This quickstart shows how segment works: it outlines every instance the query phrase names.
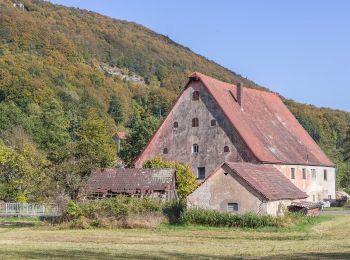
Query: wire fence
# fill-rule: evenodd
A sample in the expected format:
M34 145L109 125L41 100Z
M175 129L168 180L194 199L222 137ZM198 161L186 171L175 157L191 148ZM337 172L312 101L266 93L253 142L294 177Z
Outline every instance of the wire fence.
M58 216L60 215L60 211L58 207L59 206L49 204L49 205L42 204L28 203L0 203L0 215L5 216Z

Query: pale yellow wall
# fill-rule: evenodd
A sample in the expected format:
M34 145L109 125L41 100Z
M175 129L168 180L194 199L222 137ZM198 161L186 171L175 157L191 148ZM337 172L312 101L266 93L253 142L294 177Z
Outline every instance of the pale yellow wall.
M274 165L277 169L281 171L289 180L308 195L307 201L314 201L323 201L323 199L327 199L330 194L332 199L335 199L335 185L336 179L335 168L331 167L314 166L296 165ZM291 179L291 168L296 168L296 174L295 179ZM311 169L316 169L316 179L312 179ZM305 181L302 177L302 170L304 167L306 170L306 178ZM327 169L327 180L324 180L323 170Z

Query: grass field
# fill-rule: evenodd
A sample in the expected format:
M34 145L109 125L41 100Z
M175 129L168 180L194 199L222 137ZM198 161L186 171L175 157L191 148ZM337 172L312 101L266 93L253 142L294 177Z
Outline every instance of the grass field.
M163 226L154 230L144 229L125 229L107 230L101 229L75 230L59 229L41 224L37 221L5 219L0 220L0 259L34 259L45 258L56 259L60 258L67 259L171 259L179 258L184 259L208 259L212 258L221 259L236 259L246 258L280 259L284 258L295 259L326 259L330 258L341 259L350 259L350 216L338 215L340 216L323 216L318 224L311 226L305 226L288 229L261 229L257 230L172 226Z

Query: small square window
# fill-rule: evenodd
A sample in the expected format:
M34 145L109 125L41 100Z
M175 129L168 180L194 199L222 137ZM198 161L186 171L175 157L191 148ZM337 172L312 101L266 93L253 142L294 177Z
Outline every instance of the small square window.
M302 178L305 179L306 179L306 168L303 168L302 171Z
M295 179L295 168L291 168L291 179Z
M224 152L229 152L230 150L228 146L224 146Z
M168 148L164 148L163 150L163 154L168 154Z
M205 167L198 167L197 175L197 179L204 179L205 177Z
M228 203L227 207L227 211L230 212L237 212L238 210L238 203Z
M199 92L198 91L194 91L192 95L192 100L197 101L195 100L199 100Z
M325 168L324 173L324 181L327 181L327 170Z
M217 125L217 121L214 119L212 120L211 121L211 126L216 126Z
M174 128L178 128L178 122L174 122L173 125Z

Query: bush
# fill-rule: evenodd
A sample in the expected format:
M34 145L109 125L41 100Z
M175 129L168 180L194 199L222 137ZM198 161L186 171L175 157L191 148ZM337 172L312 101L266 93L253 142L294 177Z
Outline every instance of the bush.
M265 215L258 215L249 213L243 215L220 212L212 210L198 209L187 209L181 214L180 221L181 223L186 224L202 225L220 227L243 227L248 228L269 227L274 227L278 226L277 218L271 216Z
M175 223L189 225L200 225L216 227L230 227L251 228L274 227L288 227L296 225L300 226L318 223L318 218L303 215L299 213L294 213L286 212L283 217L275 217L267 215L260 215L249 213L242 215L203 209L187 209L186 204L182 201L178 201L168 202L150 198L135 198L123 196L119 196L109 199L90 201L78 203L71 201L68 203L65 214L66 218L69 222L66 226L83 229L90 228L154 228L163 223Z

